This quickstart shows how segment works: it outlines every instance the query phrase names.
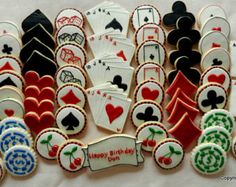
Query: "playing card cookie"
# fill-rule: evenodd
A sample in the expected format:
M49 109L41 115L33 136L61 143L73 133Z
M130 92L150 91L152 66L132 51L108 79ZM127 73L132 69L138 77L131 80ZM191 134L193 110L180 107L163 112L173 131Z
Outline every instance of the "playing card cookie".
M1 57L3 55L12 55L16 57L18 57L19 56L22 44L21 43L14 35L10 34L2 34L4 35L0 35L0 42L1 44L0 49L0 53Z
M68 135L76 135L80 133L85 129L87 121L87 116L84 110L81 108L75 105L67 105L60 107L56 112L55 116L56 120L56 123L59 128Z
M168 138L168 134L166 129L165 129L164 125L159 122L146 122L141 125L141 127L140 125L136 131L136 136L139 141L142 141L142 149L148 152L152 152L155 146L161 141L167 138Z
M233 139L232 144L232 152L234 157L236 157L236 135Z
M63 26L67 24L72 24L76 25L80 27L83 27L84 23L84 18L82 12L79 11L79 10L72 8L67 8L62 10L58 13L58 14L55 19L55 23L56 29L59 29Z
M57 158L57 153L59 148L68 138L68 137L64 132L59 129L55 128L49 128L40 132L37 136L35 140L35 144L34 145L35 149L40 156L44 158L49 160L53 160Z
M135 102L142 100L152 100L156 102L161 105L163 103L165 96L164 88L156 81L154 80L147 80L141 83L135 88L134 95Z
M23 102L24 98L24 96L21 90L13 86L4 86L0 87L0 100L8 98L12 98L17 100L21 102Z
M160 105L153 101L139 101L132 107L131 114L131 120L133 124L137 127L138 127L144 123L145 122L149 121L153 121L162 122L163 118L163 113L162 109Z
M227 94L225 89L224 88L224 87L217 83L209 83L199 87L196 96L196 100L198 104L198 108L204 113L209 111L213 109L224 109L227 103Z
M56 62L58 65L60 67L67 64L76 65L82 67L85 65L87 57L85 50L81 46L76 44L77 43L67 43L69 42L62 44L58 46L55 52L55 58Z
M156 163L160 168L165 169L172 169L177 167L183 162L185 153L184 152L182 144L178 141L174 139L170 138L167 138L158 143L156 147L154 148L153 152L153 156Z
M224 87L224 88L226 91L230 88L231 84L231 78L229 73L224 69L220 67L216 66L215 66L206 70L201 76L200 84L205 85L203 84L210 83L217 83Z
M12 70L20 74L21 72L22 67L22 63L18 60L20 59L18 59L13 56L7 55L3 55L5 56L0 57L0 72L6 70Z
M150 5L141 5L137 7L136 7L131 16L131 21L132 27L136 30L143 25L147 23L157 23L155 24L160 25L161 21L161 16L158 10L154 6Z
M0 135L6 130L12 128L20 128L24 130L29 131L29 129L25 123L23 119L15 117L8 117L6 118L2 120L1 119L0 126Z
M66 171L73 172L79 171L82 168L86 158L84 151L83 152L82 147L84 144L78 140L69 140L64 143L64 144L60 146L60 148L58 152L57 160L61 168Z
M4 167L2 159L0 157L0 183L2 181L5 175L5 171L6 172Z
M12 71L10 71L5 70L0 72L0 88L1 86L5 86L7 85L16 87L20 89L21 90L23 88L24 84L24 80L22 76L14 71L10 70Z
M135 42L138 47L142 42L144 42L146 40L154 40L158 41L162 44L164 44L166 39L165 31L164 30L161 26L156 24L157 23L149 23L142 25L135 33Z
M227 160L226 152L218 145L213 143L204 143L195 147L192 152L191 157L191 163L194 169L200 173L202 174L209 175L216 174L223 170L225 168Z
M142 42L137 49L136 54L136 60L138 64L142 64L146 62L154 62L161 65L165 65L164 64L166 60L166 50L164 46L159 42L155 40L145 40L147 41Z
M150 62L145 62L147 63L140 64L137 68L135 72L135 78L136 84L140 84L142 82L146 80L155 80L161 84L163 86L165 83L166 79L166 75L164 70L162 66L156 63Z
M26 176L30 174L36 169L37 165L37 158L36 154L34 150L26 146L21 145L18 145L11 147L4 155L3 159L4 165L9 174L20 177Z
M19 29L15 23L8 21L0 21L0 35L5 34L11 34L18 38L22 37L21 36L20 30Z
M66 42L73 42L83 47L86 43L86 36L84 30L76 25L70 24L69 24L62 26L56 33L55 37L58 45L62 44Z

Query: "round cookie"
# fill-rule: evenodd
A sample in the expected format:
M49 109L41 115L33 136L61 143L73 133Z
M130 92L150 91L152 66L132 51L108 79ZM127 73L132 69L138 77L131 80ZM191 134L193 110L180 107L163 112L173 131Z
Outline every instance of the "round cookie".
M200 173L202 174L209 175L216 174L223 170L224 169L226 165L227 157L226 153L219 145L212 143L204 143L199 145L194 148L191 154L191 163L194 169Z
M13 56L7 55L3 55L5 56L0 57L0 71L7 70L11 70L15 71L20 74L21 74L22 64L19 60L20 59L18 59Z
M86 93L82 86L77 85L79 84L71 83L66 83L57 89L56 94L56 99L59 106L63 106L67 104L73 104L79 106L83 108L85 106L86 102Z
M136 7L131 16L131 21L132 27L136 30L143 25L147 23L156 23L157 25L161 25L161 16L159 12L154 6L150 5L141 5L137 7Z
M204 36L203 35L199 42L199 51L203 54L204 54L209 50L213 48L217 48L219 47L223 48L227 50L229 50L229 42L226 36L222 33L218 31L209 31L211 32L207 32Z
M142 100L144 101L140 101L133 105L131 112L131 120L134 126L138 127L144 123L144 122L151 121L162 122L163 118L163 112L161 106L155 102L150 100Z
M200 83L202 85L209 83L213 83L211 82L217 83L224 87L224 88L226 91L230 88L231 84L231 78L229 72L228 72L224 69L220 67L217 66L211 67L202 73Z
M68 43L64 43L58 46L55 51L55 58L56 62L58 65L60 67L64 65L70 64L72 65L76 65L82 67L83 67L87 60L87 56L85 50L79 45L75 43L70 43L66 42Z
M210 67L214 66L218 66L223 68L228 71L230 70L231 60L231 58L229 53L226 49L219 47L221 48L213 48L208 51L202 56L201 63L201 67L202 71L204 71Z
M236 157L236 135L233 139L232 144L232 152L234 157Z
M21 36L20 31L16 24L12 22L8 21L0 21L0 35L4 34L8 34L6 33L14 35L16 38L20 38Z
M136 60L138 64L142 64L146 62L154 62L161 65L165 65L164 64L166 60L166 50L164 46L159 42L155 40L147 40L143 42L138 46L136 53Z
M141 83L135 88L134 95L135 102L142 100L152 100L156 102L161 105L162 105L163 102L165 97L165 93L164 89L157 81L153 80L146 80Z
M234 129L235 123L234 117L233 116L229 111L222 109L214 109L204 114L201 120L200 124L200 128L203 130L209 127L219 126L223 127L230 133L232 133Z
M0 86L8 85L18 87L16 88L22 89L24 85L24 80L22 76L16 72L11 70L12 71L5 70L0 72Z
M85 46L86 42L86 35L83 29L77 26L77 25L72 24L68 24L61 27L61 28L57 30L55 37L56 41L58 45L68 42L73 42L83 47Z
M0 35L0 44L1 44L0 49L0 53L1 57L3 55L12 55L16 57L18 57L20 53L22 45L21 43L14 35L10 34L4 34Z
M167 138L162 141L154 148L153 152L153 156L156 163L160 168L165 169L172 169L177 167L181 164L184 159L184 155L185 155L182 144L178 141L174 139L170 138Z
M5 130L16 127L19 128L23 129L24 130L29 131L29 129L25 123L23 119L15 117L8 117L0 121L0 136Z
M55 117L57 126L64 132L68 135L70 136L79 134L85 129L87 122L87 116L84 110L81 108L75 105L67 105L60 107L56 112Z
M61 168L66 171L72 172L76 172L80 170L82 168L86 158L84 151L82 149L83 143L77 140L67 140L64 144L60 146L60 148L58 152L57 160Z
M0 88L0 100L8 98L12 98L17 100L21 102L25 101L24 100L24 96L21 90L20 89L13 86L3 86L1 87Z
M138 47L142 42L144 42L146 40L155 40L161 43L162 44L164 44L166 40L166 37L164 29L159 25L158 25L155 23L147 23L138 28L138 29L135 33L135 42Z
M198 107L203 113L207 112L213 109L222 109L226 106L227 102L227 94L225 89L220 84L216 83L209 83L199 87L196 95L196 99L195 100L197 101Z
M68 140L68 136L62 131L60 129L54 128L47 128L39 133L36 138L35 140L34 147L38 154L42 157L49 160L53 160L57 158L57 153L60 146L62 144L67 140Z
M30 174L36 169L37 165L37 159L36 154L34 150L26 146L21 145L18 145L11 147L4 155L3 159L4 165L9 174L14 175L12 176L17 176L21 177L22 176L26 176Z
M33 143L33 140L31 136L27 131L17 127L13 127L4 131L0 136L0 152L1 152L3 156L7 150L12 147L16 145L24 145L30 147L32 147Z
M136 131L136 136L137 140L142 141L142 148L143 150L148 152L152 152L154 148L158 143L164 139L168 138L168 133L164 125L159 122L154 122L150 121L152 122L146 122L141 125L141 127L140 125Z
M149 80L157 80L155 81L159 82L163 87L166 81L166 76L164 68L160 65L152 62L148 62L146 63L140 64L137 68L135 72L135 78L136 84L139 84L144 81Z
M86 74L83 69L75 65L64 65L57 70L56 75L56 82L58 87L59 87L67 83L75 83L85 88L87 83Z
M2 159L0 157L0 183L2 181L4 177L6 172L4 167Z
M79 10L72 8L66 8L62 10L58 13L58 14L55 19L55 23L56 29L58 29L63 26L67 24L72 24L76 25L80 27L83 27L84 23L84 18L82 12L79 11Z

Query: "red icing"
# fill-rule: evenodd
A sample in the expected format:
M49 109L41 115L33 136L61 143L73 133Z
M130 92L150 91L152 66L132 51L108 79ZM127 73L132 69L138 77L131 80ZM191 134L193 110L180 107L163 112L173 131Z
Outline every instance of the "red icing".
M116 55L121 58L124 60L122 61L127 61L126 57L122 49L121 51L119 51Z
M156 100L159 94L159 91L157 90L151 90L151 89L147 87L143 87L145 88L142 88L141 92L143 99L152 100Z
M6 62L0 69L0 71L7 70L13 70L15 69L11 66L9 62Z
M214 75L216 74L212 74L208 76L208 81L211 82L215 82L221 84L223 84L225 80L225 75L224 74Z
M78 104L81 100L76 96L72 90L70 90L70 91L60 98L65 104Z
M6 109L5 108L4 113L9 117L14 115L14 110L10 109Z
M215 31L221 31L221 27L213 27L212 30Z
M105 107L107 115L108 115L109 120L110 124L117 118L121 115L122 115L123 111L123 108L120 106L116 106L116 107L111 104L107 104Z
M212 48L222 47L221 46L221 45L217 43L212 42L214 43L212 43Z
M39 102L43 100L48 99L52 101L54 101L55 97L55 93L54 89L50 87L46 87L44 88L40 91L38 87L36 86L30 86L26 87L26 88L24 93L26 98L29 97L33 97L37 99L38 101Z

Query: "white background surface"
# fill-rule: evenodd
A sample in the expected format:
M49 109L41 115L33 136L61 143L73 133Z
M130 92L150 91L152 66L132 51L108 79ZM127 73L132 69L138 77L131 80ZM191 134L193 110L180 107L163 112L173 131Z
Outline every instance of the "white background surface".
M32 175L24 178L15 178L8 175L0 185L0 186L4 187L80 187L93 186L100 187L127 187L138 187L179 186L186 186L190 187L195 186L232 186L236 186L236 160L230 152L226 169L218 175L209 177L200 175L190 166L189 155L190 150L189 150L181 167L172 171L164 171L156 167L154 160L149 154L145 154L145 162L143 166L137 168L135 167L119 167L97 172L92 172L87 168L84 169L74 174L66 173L54 162L50 162L40 159L38 168ZM58 12L64 8L75 8L84 11L94 6L104 0L30 0L0 0L0 20L9 20L14 22L20 27L22 20L32 12L38 8L48 16L51 21L53 21ZM201 8L209 4L220 4L225 10L232 28L231 39L236 39L236 14L235 10L236 4L236 0L185 0L188 10L196 16ZM112 0L119 3L131 12L138 5L145 3L149 3L155 5L159 10L162 16L165 14L170 12L173 0L149 0L144 1L130 0ZM89 121L87 130L81 135L76 137L86 143L104 136L110 135L110 133L97 128L89 114ZM134 135L135 131L134 127L130 124L130 120L128 118L124 133ZM222 176L235 176L235 179L230 182L221 179ZM87 35L91 35L91 31L86 23L86 29ZM130 26L129 36L133 37L133 31ZM133 60L132 66L136 67L136 64ZM85 111L89 112L88 106ZM93 58L90 55L89 59Z

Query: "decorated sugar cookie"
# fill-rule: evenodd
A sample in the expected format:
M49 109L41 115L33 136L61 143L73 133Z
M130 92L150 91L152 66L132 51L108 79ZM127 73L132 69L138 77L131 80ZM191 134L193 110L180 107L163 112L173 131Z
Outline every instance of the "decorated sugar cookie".
M147 80L139 84L136 88L134 92L134 96L135 102L142 100L152 100L160 104L161 105L163 103L165 95L164 90L164 89L157 81L153 80Z
M84 49L79 45L78 45L75 43L66 43L59 45L56 50L55 53L56 62L60 67L64 65L70 64L72 65L76 65L82 67L85 65L86 61L86 53Z
M20 74L21 73L22 63L18 60L20 59L18 59L13 56L7 55L3 55L5 56L1 56L0 59L0 72L6 70L11 70L15 71Z
M56 123L59 128L68 135L76 135L80 133L85 129L87 121L87 116L84 110L81 108L75 105L67 105L60 107L56 112L55 116L56 120Z
M40 156L46 159L52 160L57 158L57 154L58 150L62 143L64 143L68 138L68 137L64 132L59 129L55 128L47 128L39 133L36 138L35 140L35 144L34 145L35 149Z
M154 148L153 152L153 156L156 163L160 168L165 169L172 169L177 167L183 162L184 158L184 152L182 144L178 141L174 139L170 138L167 138L158 143L158 145Z
M63 170L71 172L75 172L78 171L82 168L86 158L84 151L82 149L83 143L78 140L68 140L62 145L61 145L59 150L58 153L57 159L60 166Z
M198 144L207 143L214 143L221 146L227 153L229 151L231 147L231 143L232 139L230 134L224 127L216 126L212 126L203 130L201 135L198 140Z
M232 144L232 152L235 158L236 156L236 135L233 139Z
M33 85L31 86L27 86L24 93L26 98L28 97L32 97L38 100L38 102L40 102L44 100L49 100L54 101L55 99L55 92L53 88L51 87L45 87L40 90L37 86L33 86Z
M202 85L203 85L207 83L217 83L224 87L224 88L226 91L230 88L231 84L231 78L229 72L228 72L224 69L220 67L216 66L215 66L208 69L201 75L201 79L200 81Z
M2 154L3 156L7 150L16 145L24 145L30 147L32 147L33 143L33 140L31 136L27 131L17 127L12 127L2 132L2 133L0 136L0 151Z
M136 60L138 64L142 64L146 62L154 62L158 64L162 65L165 63L166 59L166 50L164 46L158 41L154 40L145 40L147 41L142 42L137 49L136 54Z
M202 118L200 123L200 127L201 129L205 129L209 127L220 126L225 128L230 133L232 133L234 129L235 123L235 122L234 118L232 114L226 110L222 109L214 109L204 114Z
M67 24L72 24L76 25L80 27L83 27L84 23L84 20L83 15L79 10L72 8L68 8L61 10L56 17L55 22L56 29L58 29Z
M162 44L164 44L166 39L165 32L161 26L156 24L157 23L147 23L140 27L139 28L135 33L135 42L138 47L142 42L144 42L146 40L154 40L158 41Z
M16 38L20 38L21 36L20 30L19 29L15 23L8 21L0 21L0 35L4 34L8 34L6 33L14 35Z
M202 174L209 175L216 174L223 170L225 168L227 160L226 152L218 145L214 143L204 143L195 147L192 152L191 157L191 163L194 169L200 173Z
M36 169L37 165L37 159L36 154L34 150L26 146L22 145L18 145L11 147L4 155L3 159L4 165L9 174L20 177L29 175L30 174Z
M22 44L21 43L14 35L10 34L2 34L4 35L0 35L0 55L12 55L16 57L18 57L19 56Z
M29 131L29 129L25 123L23 119L15 117L8 117L0 121L0 135L6 130L12 128L20 128L24 130Z
M55 36L57 44L59 45L64 43L67 42L73 42L83 47L86 43L86 36L84 30L76 25L72 24L68 24L63 26L56 32L56 36Z
M3 86L1 87L0 88L0 100L8 98L12 98L17 100L21 102L23 102L24 98L24 96L21 90L20 89L13 86Z
M20 89L22 89L24 85L24 80L22 76L14 71L9 71L5 70L1 72L0 73L0 87L6 85L14 86Z
M204 71L210 67L217 66L221 67L228 71L230 70L231 62L230 55L228 51L225 49L220 47L218 48L213 48L208 51L202 56L201 63L201 69Z
M136 84L139 84L144 81L149 80L155 80L161 84L163 86L165 84L166 80L166 75L164 70L163 67L156 63L151 62L147 62L147 63L142 64L138 66L135 72L135 78Z
M5 175L5 171L6 172L4 167L2 159L0 157L0 181L2 181Z
M144 123L145 122L149 121L153 121L162 122L163 118L163 112L161 106L155 102L150 100L150 101L143 100L138 102L132 107L131 114L131 119L133 124L137 127L138 127Z
M161 21L161 16L158 10L154 6L150 5L140 5L134 10L131 16L131 22L134 29L135 30L136 30L141 26L147 23L157 23L155 24L160 25Z
M196 100L198 104L199 109L203 112L207 112L213 109L224 109L226 105L227 101L227 94L225 89L224 88L224 87L217 83L209 83L199 87L196 96Z
M139 141L142 141L142 149L148 152L152 152L155 146L161 141L166 138L168 138L168 134L166 129L165 129L164 125L159 122L146 122L139 126L136 132L136 136Z
M56 98L59 105L60 106L62 106L68 104L73 104L79 106L83 108L85 106L86 102L86 94L84 89L80 86L74 83L66 83L57 89L56 94Z

